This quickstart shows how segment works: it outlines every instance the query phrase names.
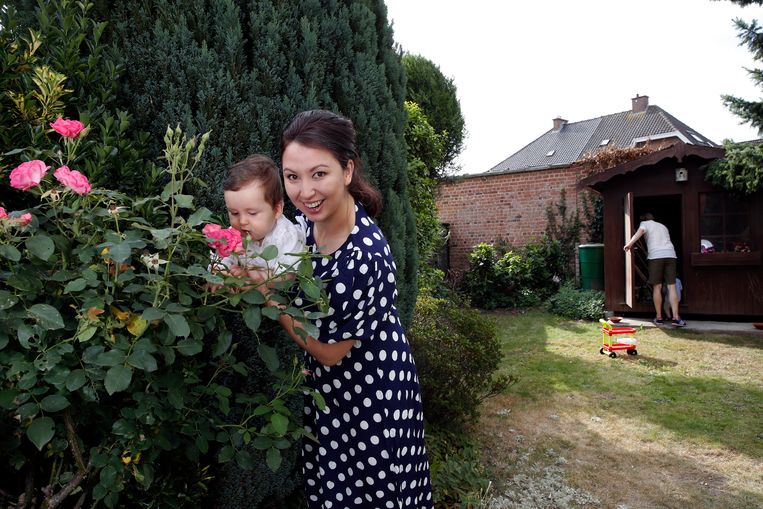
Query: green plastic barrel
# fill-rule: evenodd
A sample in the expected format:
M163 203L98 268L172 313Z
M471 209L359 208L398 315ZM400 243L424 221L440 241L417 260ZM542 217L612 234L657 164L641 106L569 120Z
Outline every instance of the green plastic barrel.
M604 244L585 244L579 246L579 255L581 286L583 290L604 290Z

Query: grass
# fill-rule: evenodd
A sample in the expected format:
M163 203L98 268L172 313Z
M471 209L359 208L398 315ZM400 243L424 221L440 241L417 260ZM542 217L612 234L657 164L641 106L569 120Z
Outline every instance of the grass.
M637 334L639 356L619 355L615 360L599 353L601 336L594 322L570 321L536 310L520 313L486 313L498 322L504 354L503 370L520 378L507 394L491 398L484 404L480 426L485 448L483 455L495 474L494 496L507 493L516 504L504 507L597 507L630 509L659 507L700 509L763 507L763 334L710 334L687 330L645 328ZM548 475L555 471L554 484L562 480L567 490L563 497L526 490L531 481ZM512 480L522 478L524 487Z

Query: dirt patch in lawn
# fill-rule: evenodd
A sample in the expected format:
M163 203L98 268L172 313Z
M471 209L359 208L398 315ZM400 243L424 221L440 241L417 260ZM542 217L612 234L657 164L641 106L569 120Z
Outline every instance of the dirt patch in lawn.
M593 507L627 509L656 508L696 509L745 508L760 507L763 502L763 478L760 461L716 448L685 445L669 436L655 435L659 431L615 413L600 412L595 416L585 409L591 407L584 398L567 394L539 403L508 395L495 397L485 403L479 431L483 445L483 458L493 474L492 498L487 506L495 509L512 508L560 508Z

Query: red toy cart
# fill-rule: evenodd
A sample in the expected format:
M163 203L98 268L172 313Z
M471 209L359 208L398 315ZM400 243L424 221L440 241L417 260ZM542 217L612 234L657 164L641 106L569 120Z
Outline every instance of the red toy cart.
M602 346L599 353L603 355L609 351L609 357L613 358L617 357L616 350L625 350L628 355L637 355L637 341L635 336L638 330L632 327L614 327L610 322L600 318L602 338ZM629 337L624 336L629 335Z

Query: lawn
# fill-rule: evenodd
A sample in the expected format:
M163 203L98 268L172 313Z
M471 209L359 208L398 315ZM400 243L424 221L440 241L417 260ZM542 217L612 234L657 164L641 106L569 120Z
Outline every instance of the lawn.
M665 328L645 328L637 334L639 356L618 355L616 360L599 353L601 337L597 323L565 320L538 310L517 313L493 312L485 314L497 321L504 355L502 370L520 378L507 392L484 402L479 429L484 446L483 459L492 471L491 507L594 507L628 509L649 508L763 508L763 334L711 334Z

